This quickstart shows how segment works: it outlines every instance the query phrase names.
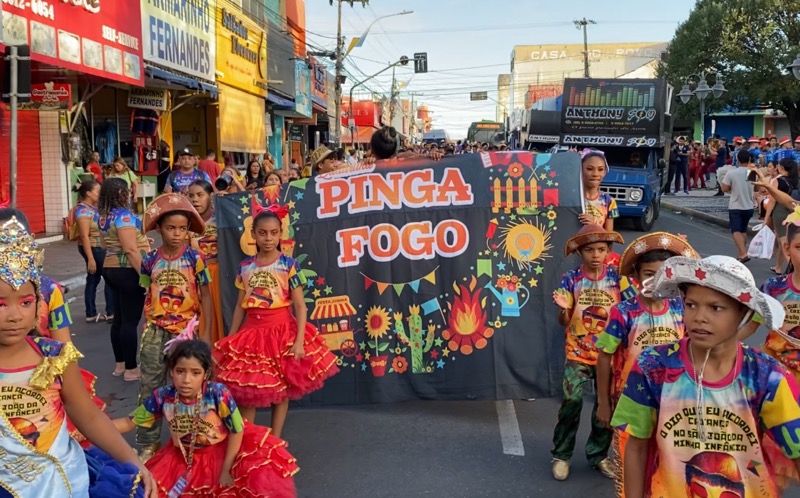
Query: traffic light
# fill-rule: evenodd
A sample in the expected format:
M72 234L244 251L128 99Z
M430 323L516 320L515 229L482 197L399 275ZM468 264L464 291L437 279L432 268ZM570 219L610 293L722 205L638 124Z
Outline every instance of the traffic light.
M427 53L414 53L414 69L415 73L427 73L428 69Z

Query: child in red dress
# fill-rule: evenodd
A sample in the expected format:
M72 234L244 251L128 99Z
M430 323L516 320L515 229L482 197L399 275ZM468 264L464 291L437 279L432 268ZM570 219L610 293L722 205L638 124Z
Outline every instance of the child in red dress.
M146 464L158 484L159 496L188 496L210 498L268 497L273 498L294 498L296 493L292 476L299 471L295 460L286 449L287 443L271 435L269 429L245 423L229 391L224 385L209 381L212 376L212 363L211 350L204 342L194 339L191 329L169 342L166 364L172 383L156 390L128 417L113 421L120 432L128 432L138 426L151 428L162 416L167 420L172 443L158 450Z
M218 369L217 379L228 386L240 408L243 417L253 423L257 407L272 406L272 428L275 436L280 437L286 418L289 400L299 398L322 387L325 380L337 372L336 359L313 326L307 323L307 311L302 290L306 282L296 261L280 252L282 228L280 216L287 209L274 207L254 213L252 231L258 252L241 263L236 283L239 294L230 329L230 335L217 342L214 348L214 356ZM290 310L290 306L294 306L294 316Z

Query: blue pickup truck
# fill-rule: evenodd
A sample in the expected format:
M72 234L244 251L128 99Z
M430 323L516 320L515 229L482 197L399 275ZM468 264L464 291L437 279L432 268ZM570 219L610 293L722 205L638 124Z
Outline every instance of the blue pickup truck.
M559 149L581 149L589 147L601 150L605 153L610 170L601 184L601 190L609 194L616 200L621 217L631 218L637 231L649 231L660 214L661 193L667 181L667 163L672 127L673 89L661 79L583 79L565 79L561 111Z
M636 230L645 232L650 230L660 214L661 195L668 179L666 165L663 158L661 149L625 148L606 148L598 146L593 148L603 150L609 163L609 171L601 185L601 191L607 193L616 200L619 209L620 217L631 219ZM560 145L551 149L550 153L567 152L570 148Z

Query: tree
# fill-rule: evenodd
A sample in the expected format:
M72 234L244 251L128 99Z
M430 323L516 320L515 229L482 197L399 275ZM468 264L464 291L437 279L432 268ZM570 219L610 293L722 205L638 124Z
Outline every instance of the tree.
M688 19L678 27L664 59L659 68L660 75L679 90L690 75L705 71L718 74L723 80L728 92L720 99L706 98L707 112L719 111L728 106L741 110L750 110L765 106L782 111L788 118L793 138L800 135L800 83L787 68L794 60L800 49L800 0L698 0ZM688 105L678 105L678 115L682 117L697 116L698 101L693 98ZM714 76L709 76L708 83L712 87L715 82Z

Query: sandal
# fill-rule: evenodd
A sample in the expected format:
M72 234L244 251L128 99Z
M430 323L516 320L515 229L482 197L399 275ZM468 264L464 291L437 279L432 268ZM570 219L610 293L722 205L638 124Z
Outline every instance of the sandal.
M113 313L111 314L106 314L104 318L107 323L112 323L114 319L114 315Z
M129 370L125 370L123 376L123 380L127 382L137 382L141 380L141 373L138 366L137 368Z
M86 322L89 323L100 323L98 322L102 319L102 315L100 314L97 315L92 317L86 317Z
M739 263L740 262L743 264L749 263L748 262L752 259L748 256L742 258L739 259Z
M122 376L125 372L125 370L124 363L117 363L114 370L111 374L116 377Z

